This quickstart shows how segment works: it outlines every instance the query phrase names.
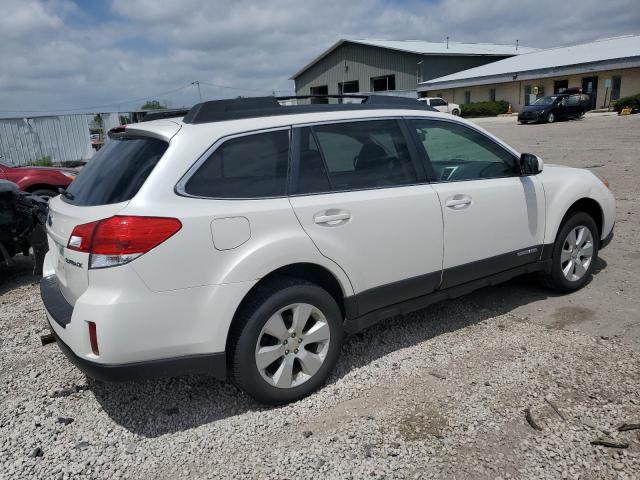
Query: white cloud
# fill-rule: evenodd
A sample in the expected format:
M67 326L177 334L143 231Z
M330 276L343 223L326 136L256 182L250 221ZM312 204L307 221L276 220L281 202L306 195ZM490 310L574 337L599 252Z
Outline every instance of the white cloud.
M33 109L40 110L100 105L126 99L138 98L184 86L189 88L159 97L174 105L190 104L197 100L195 87L188 86L193 80L236 87L243 90L219 89L202 84L203 95L213 98L292 90L291 74L339 38L370 38L443 40L448 34L453 41L512 43L518 38L521 45L546 46L572 43L627 33L639 33L640 15L636 0L611 0L605 3L597 0L565 0L560 10L554 0L515 2L508 0L447 0L439 1L327 0L313 3L296 0L247 1L191 0L112 0L108 18L98 19L80 3L64 0L3 0L3 14L0 18L0 111ZM122 110L139 106L142 102L120 105Z

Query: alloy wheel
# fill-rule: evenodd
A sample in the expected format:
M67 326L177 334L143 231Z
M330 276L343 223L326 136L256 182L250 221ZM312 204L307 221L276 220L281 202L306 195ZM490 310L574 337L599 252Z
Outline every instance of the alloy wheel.
M573 282L581 279L587 273L593 257L594 247L593 237L590 230L586 226L580 225L571 230L565 239L561 253L560 259L562 271L566 279Z
M273 386L280 388L291 388L296 387L304 383L316 374L325 361L329 349L330 337L330 329L328 321L322 312L312 305L304 303L295 303L280 310L271 316L264 325L258 337L255 352L255 359L256 365L263 379Z
M547 119L548 123L553 123L555 119L553 112L551 112L550 114L549 112Z

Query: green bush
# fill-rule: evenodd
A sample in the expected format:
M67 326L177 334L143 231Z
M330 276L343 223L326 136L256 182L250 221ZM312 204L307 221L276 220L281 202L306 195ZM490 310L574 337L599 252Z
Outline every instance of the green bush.
M461 105L461 116L466 117L473 117L496 116L507 112L509 103L505 101L488 101L484 102L475 102Z
M632 107L632 109L640 109L640 94L630 96L621 98L614 102L613 107L619 114L623 108L627 107Z
M37 159L33 164L35 166L41 166L48 167L53 165L52 161L50 156L46 155Z

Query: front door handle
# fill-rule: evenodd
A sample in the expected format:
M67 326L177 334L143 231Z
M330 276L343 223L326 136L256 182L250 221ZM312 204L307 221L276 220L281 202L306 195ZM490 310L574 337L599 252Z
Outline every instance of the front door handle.
M352 218L350 212L342 210L335 210L333 209L322 212L316 214L313 219L315 224L323 226L334 226L341 225L345 223Z
M445 206L451 209L460 210L466 208L470 206L472 202L472 198L470 196L466 195L459 194L449 198L445 202Z

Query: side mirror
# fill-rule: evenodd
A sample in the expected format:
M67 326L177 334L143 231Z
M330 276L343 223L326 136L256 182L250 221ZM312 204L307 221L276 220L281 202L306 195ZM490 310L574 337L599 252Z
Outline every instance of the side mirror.
M535 155L527 153L522 153L520 157L520 170L522 175L535 175L540 173L543 171L544 163L541 158L540 158Z

